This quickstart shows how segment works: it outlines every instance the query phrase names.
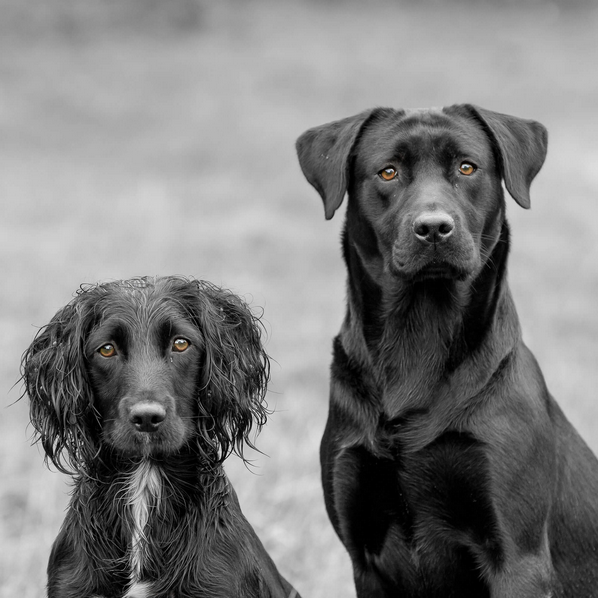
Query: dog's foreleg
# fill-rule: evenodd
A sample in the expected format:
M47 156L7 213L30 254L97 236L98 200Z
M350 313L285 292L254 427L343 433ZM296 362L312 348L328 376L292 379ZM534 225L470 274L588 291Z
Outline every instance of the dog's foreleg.
M515 562L507 563L503 571L494 578L491 587L491 598L510 598L514 597L521 598L552 598L553 594L554 573L550 559L547 555L529 555L520 558Z

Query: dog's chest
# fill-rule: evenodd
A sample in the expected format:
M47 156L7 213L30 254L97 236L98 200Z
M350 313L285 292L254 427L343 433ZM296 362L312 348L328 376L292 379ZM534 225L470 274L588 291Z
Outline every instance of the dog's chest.
M487 589L479 575L480 567L498 567L503 559L495 512L490 499L489 474L483 447L467 435L451 432L445 434L422 450L410 455L379 458L363 447L348 448L339 456L335 465L335 507L339 516L341 536L364 567L380 569L394 581L393 589L415 595L422 591L441 592L447 587L462 588L462 596L484 596Z
M145 598L151 596L151 589L148 584L142 582L143 569L147 566L149 557L148 532L148 525L150 518L158 509L161 498L163 482L160 470L146 461L143 461L130 476L127 485L127 502L131 533L129 556L130 578L131 584L125 598Z

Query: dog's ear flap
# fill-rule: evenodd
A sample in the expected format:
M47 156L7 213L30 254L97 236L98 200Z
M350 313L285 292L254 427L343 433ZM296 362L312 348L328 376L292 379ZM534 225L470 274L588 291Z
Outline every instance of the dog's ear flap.
M326 219L331 219L343 200L347 190L349 158L352 149L363 127L377 109L362 112L354 116L322 125L308 130L299 137L296 143L296 147L301 168L307 180L318 192L323 199Z
M238 296L204 281L194 281L197 285L197 310L195 317L204 339L205 358L200 409L205 410L205 415L210 421L208 435L217 441L221 460L233 450L242 458L244 442L253 447L249 435L254 425L259 430L265 424L268 413L265 398L269 376L269 359L261 343L261 325L258 318Z
M472 105L468 105L469 110L478 118L485 127L500 157L503 178L508 191L521 207L528 209L530 205L529 191L531 183L541 168L546 157L548 136L546 128L538 122L515 117L483 109Z
M97 454L97 447L89 430L88 419L93 416L93 400L85 369L84 338L84 318L82 302L79 297L58 312L49 323L40 330L29 347L22 356L21 373L25 388L25 394L30 398L30 419L35 431L35 436L41 443L46 455L60 471L69 474L85 471Z

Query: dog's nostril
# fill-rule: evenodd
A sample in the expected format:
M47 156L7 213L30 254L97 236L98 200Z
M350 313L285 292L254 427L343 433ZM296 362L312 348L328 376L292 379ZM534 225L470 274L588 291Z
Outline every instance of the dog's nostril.
M427 243L438 243L447 239L452 233L454 229L454 221L451 216L444 212L425 212L417 217L413 223L413 231L417 238Z
M424 223L419 222L421 223L416 223L414 226L414 231L417 236L421 237L425 237L429 234L429 230L428 226Z
M443 222L439 227L439 233L442 235L446 235L452 232L453 228L452 224L447 222Z
M129 414L129 419L131 423L138 431L147 432L153 432L157 430L166 417L166 411L163 406L157 403L139 403L132 407Z

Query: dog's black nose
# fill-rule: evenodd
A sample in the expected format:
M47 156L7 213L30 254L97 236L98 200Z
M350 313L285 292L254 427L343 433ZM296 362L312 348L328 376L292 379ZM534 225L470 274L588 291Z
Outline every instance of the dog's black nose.
M417 238L425 243L434 244L443 242L452 235L454 228L454 220L450 215L442 211L429 211L421 214L413 221L413 230Z
M131 409L129 415L129 420L138 431L145 432L155 432L166 417L166 411L164 407L158 403L154 402L142 402L134 405Z

